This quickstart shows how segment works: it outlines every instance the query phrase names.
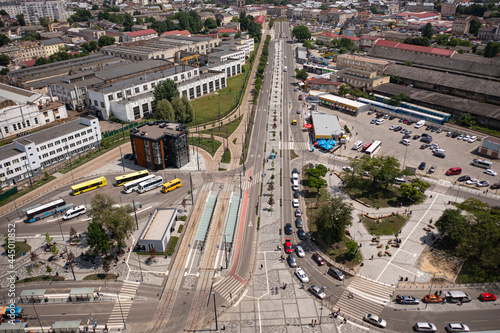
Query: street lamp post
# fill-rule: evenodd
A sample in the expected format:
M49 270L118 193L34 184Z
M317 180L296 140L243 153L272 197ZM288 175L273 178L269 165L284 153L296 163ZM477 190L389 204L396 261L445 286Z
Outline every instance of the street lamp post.
M126 325L124 317L122 308L119 293L118 295L118 291L117 294L116 292L119 304L121 314L124 326L124 329L126 329Z
M138 252L137 250L136 254L137 253L139 265L140 268L141 282L143 282L143 276L141 262Z
M136 212L136 208L134 198L133 201L133 206L135 218L137 231L138 229L139 231L137 216Z
M36 308L34 304L33 297L31 297L31 299L34 311L40 326L42 333L44 333L44 332L39 316L36 310Z

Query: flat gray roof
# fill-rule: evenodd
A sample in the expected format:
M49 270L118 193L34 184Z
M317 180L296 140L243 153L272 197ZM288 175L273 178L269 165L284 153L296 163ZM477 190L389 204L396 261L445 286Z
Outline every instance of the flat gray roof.
M137 127L140 132L135 133L131 133L131 136L142 138L147 138L155 140L165 135L165 134L176 135L180 134L183 130L187 132L185 128L184 124L172 122L165 122L166 126L160 129L159 124L155 125L156 124L149 125L149 122ZM147 132L144 136L140 136L141 132ZM177 131L177 128L182 129Z
M161 240L170 224L169 223L176 213L177 209L173 208L156 208L153 213L149 220L145 230L143 232L140 239L147 240Z
M157 60L151 59L137 62L133 62L126 64L117 66L100 71L96 71L96 77L107 80L118 78L135 73L137 73L148 70L154 69L155 67L159 67L167 65L172 63L162 60Z
M328 114L316 112L312 112L312 118L315 132L316 136L330 137L333 135L341 135L342 131L339 121L338 117L335 115Z
M49 140L57 138L71 133L82 129L86 129L90 128L90 126L83 124L79 118L75 120L71 121L37 132L30 135L24 136L23 139L31 141L37 144L41 144Z
M22 297L37 296L43 296L45 293L46 289L36 289L34 290L24 290L22 291L20 296Z
M25 153L16 149L14 144L12 143L0 147L0 160L9 159L18 155L24 155Z

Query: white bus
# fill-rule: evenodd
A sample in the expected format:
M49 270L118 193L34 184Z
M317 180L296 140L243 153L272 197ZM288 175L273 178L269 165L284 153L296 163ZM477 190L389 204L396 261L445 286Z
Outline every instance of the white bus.
M381 141L374 141L365 152L365 153L371 157L375 156L377 154L381 147L382 143Z
M123 192L127 194L137 190L140 183L151 180L151 179L155 178L155 175L148 175L148 176L126 183L123 186Z
M490 169L492 165L492 162L480 159L473 159L471 163L471 165L486 169Z
M160 176L155 176L154 178L146 181L141 182L138 186L137 191L140 193L144 193L144 192L152 190L163 185L163 178Z

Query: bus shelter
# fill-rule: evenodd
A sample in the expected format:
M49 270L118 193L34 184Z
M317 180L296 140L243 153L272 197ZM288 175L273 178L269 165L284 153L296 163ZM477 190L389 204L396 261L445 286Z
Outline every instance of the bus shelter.
M80 331L80 321L57 321L52 325L53 331L55 333L79 333Z
M71 288L69 295L69 300L72 301L89 301L94 300L94 289L96 289L92 287L89 287L85 288Z
M44 300L44 296L46 289L38 289L34 290L23 290L21 293L20 298L20 302L23 303L40 303Z
M1 325L0 326L0 332L3 333L24 333L26 328L27 324L26 322L16 322L12 324L8 323L4 323Z

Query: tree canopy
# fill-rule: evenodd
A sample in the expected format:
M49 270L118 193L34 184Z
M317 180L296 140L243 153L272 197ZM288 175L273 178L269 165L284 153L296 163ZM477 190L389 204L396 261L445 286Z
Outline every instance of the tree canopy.
M175 121L175 116L173 108L171 104L168 100L164 99L156 103L155 111L154 115L155 119L162 120L171 121Z
M173 98L178 97L179 95L177 84L172 80L168 79L164 81L163 80L162 84L156 86L154 92L154 97L155 101L168 100L166 101L172 102Z
M217 23L215 19L208 17L204 22L204 26L209 29L213 29L217 28Z
M297 68L295 69L296 73L296 78L303 81L307 80L309 75L307 71L303 69L301 70L300 70Z
M0 47L12 43L12 42L8 36L4 34L0 34Z
M434 31L431 23L427 23L424 27L422 34L422 37L425 37L429 39L429 40L432 39L433 35L434 35Z
M320 206L316 214L315 214L313 223L316 225L318 231L328 244L338 242L342 240L344 233L346 227L352 224L352 214L353 208L351 204L346 202L339 196L332 197L329 202Z
M304 25L298 25L294 27L292 31L292 36L300 41L308 40L311 38L311 34L308 28Z
M11 61L10 57L6 54L0 54L0 66L7 66L9 65Z
M347 173L346 180L348 186L354 185L362 179L366 172L371 181L373 187L382 186L387 187L395 182L394 178L399 177L407 173L400 169L400 161L391 156L375 156L370 158L363 158L357 159L351 162L351 167L353 168L353 172Z
M116 41L114 37L103 35L99 37L98 42L98 46L101 47L107 46L110 45L114 45L115 41Z
M481 28L482 24L482 23L479 19L475 18L471 20L470 23L469 33L477 36L479 28Z

